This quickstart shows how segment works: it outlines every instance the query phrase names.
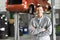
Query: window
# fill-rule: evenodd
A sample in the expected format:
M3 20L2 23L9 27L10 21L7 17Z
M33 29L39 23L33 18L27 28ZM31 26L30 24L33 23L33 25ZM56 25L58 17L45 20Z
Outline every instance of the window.
M8 4L22 4L22 0L8 0Z

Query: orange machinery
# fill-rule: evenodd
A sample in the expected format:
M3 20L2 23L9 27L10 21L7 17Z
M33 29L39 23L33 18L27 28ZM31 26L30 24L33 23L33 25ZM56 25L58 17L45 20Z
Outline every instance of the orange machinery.
M9 11L13 11L11 12L17 11L24 12L25 11L29 11L27 10L31 11L29 10L34 9L34 12L36 10L36 6L37 4L41 4L43 6L44 10L46 10L50 9L51 5L50 7L50 3L48 3L48 0L6 0L6 10Z

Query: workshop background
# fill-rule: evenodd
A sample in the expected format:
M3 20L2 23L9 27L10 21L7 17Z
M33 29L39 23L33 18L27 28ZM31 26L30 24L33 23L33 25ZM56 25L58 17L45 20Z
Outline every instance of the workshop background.
M6 7L6 0L0 0L0 40L14 40L14 30L15 32L14 27L14 12L9 12L7 11L5 5ZM20 36L20 40L31 40L31 36L29 34L28 28L28 24L33 15L31 15L27 13L20 13L19 11L19 28ZM54 15L55 14L56 27L55 25L56 31L56 40L60 40L60 0L54 0L55 2L55 9L54 7L55 11ZM47 14L44 14L47 16L51 18L51 13ZM51 0L49 0L49 3L51 3Z

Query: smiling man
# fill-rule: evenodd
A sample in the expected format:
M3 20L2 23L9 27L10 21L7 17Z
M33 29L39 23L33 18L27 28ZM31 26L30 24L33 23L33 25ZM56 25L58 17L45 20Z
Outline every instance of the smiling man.
M31 20L29 24L29 33L33 36L35 36L31 38L34 40L50 40L50 36L52 32L52 26L50 18L46 17L48 16L43 15L44 11L43 12L43 8L40 4L38 5L37 6L37 11L36 9L37 16L36 16L33 18Z

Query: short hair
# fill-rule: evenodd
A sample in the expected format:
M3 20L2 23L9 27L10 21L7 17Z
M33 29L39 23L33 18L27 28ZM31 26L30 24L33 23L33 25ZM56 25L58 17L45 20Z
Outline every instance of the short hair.
M41 4L37 4L36 8L37 7L42 7L42 5Z

